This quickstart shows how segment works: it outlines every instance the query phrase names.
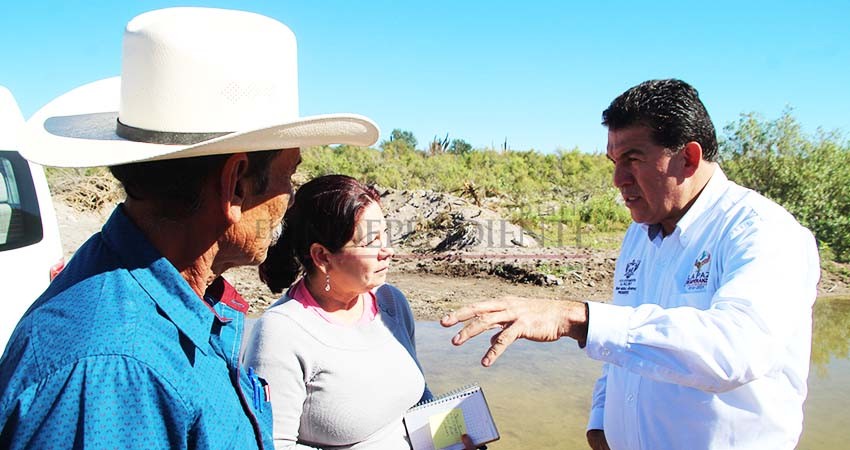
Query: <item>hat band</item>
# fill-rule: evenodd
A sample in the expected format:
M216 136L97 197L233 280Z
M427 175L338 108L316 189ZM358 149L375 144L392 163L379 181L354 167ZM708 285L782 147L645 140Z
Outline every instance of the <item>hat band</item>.
M124 124L117 118L116 130L116 134L125 139L132 141L156 144L179 145L192 145L226 135L233 132L212 132L208 133L186 132L168 132L138 128Z

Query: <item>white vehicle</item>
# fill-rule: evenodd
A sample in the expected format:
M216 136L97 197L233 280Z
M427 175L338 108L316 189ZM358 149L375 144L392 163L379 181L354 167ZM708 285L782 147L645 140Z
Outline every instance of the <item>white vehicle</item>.
M43 168L39 165L25 161L16 150L17 130L25 123L22 114L10 90L0 86L0 290L0 349L4 349L17 323L36 298L46 289L50 282L64 267L64 260L56 217Z

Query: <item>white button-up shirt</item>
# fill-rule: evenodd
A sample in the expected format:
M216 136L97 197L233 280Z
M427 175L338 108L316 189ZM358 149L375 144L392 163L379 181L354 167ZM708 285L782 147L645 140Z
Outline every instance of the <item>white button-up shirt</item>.
M589 357L606 362L594 390L588 429L603 429L612 449L794 449L801 433L811 344L811 314L820 273L818 252L813 236L782 208L759 194L731 183L718 167L706 187L669 236L663 237L659 227L634 224L627 230L615 271L613 304L589 303L589 329L586 350Z

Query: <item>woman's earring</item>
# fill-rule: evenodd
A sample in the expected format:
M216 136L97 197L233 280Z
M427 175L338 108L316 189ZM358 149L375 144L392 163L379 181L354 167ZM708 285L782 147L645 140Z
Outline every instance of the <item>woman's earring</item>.
M331 288L330 283L330 278L329 274L326 274L326 283L324 289L327 292L329 292Z

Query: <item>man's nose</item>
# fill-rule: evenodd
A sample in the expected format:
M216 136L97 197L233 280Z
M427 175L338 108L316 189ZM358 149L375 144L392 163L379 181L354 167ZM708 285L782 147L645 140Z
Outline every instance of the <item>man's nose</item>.
M613 180L614 186L618 188L625 186L633 182L633 178L631 173L629 169L623 166L616 165L614 169Z

